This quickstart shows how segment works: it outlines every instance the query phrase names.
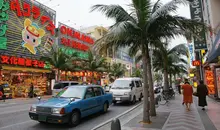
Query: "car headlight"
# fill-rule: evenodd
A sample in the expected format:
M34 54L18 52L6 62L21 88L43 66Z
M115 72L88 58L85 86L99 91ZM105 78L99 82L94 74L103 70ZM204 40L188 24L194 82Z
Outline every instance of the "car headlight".
M65 114L65 109L63 108L53 108L52 111L53 114Z
M32 112L36 112L36 106L31 106L30 111Z
M130 92L125 92L124 95L130 95Z

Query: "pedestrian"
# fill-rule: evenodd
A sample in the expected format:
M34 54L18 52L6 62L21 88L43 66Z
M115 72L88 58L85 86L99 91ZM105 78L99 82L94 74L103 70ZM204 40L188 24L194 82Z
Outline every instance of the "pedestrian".
M33 98L34 94L34 87L32 82L30 86L29 97L32 98Z
M177 86L177 88L180 95L181 93L181 86L179 82Z
M197 94L196 94L198 97L198 104L201 108L202 106L202 110L205 110L205 106L207 106L206 96L208 95L208 91L207 87L204 83L203 80L198 81L201 83L197 86Z
M4 88L4 86L2 85L0 85L0 96L2 99L4 103L5 101Z
M184 84L183 86L182 84L183 94L183 104L187 105L186 106L186 108L189 112L190 110L191 103L193 103L193 89L189 82L188 81L187 79Z

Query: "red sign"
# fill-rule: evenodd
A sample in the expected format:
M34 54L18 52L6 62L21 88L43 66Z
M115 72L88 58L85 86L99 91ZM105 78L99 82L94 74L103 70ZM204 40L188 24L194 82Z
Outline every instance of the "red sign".
M86 51L90 48L86 45L84 44L81 44L81 43L74 40L70 40L72 39L62 37L61 40L61 44L63 44L65 46L73 48L84 51Z
M94 40L90 37L85 35L82 33L72 29L73 28L69 28L65 26L61 26L60 29L61 34L69 36L73 38L75 38L81 41L83 41L90 44L94 44Z
M192 63L193 66L200 66L200 64L201 64L199 60L194 60Z
M50 31L51 35L54 35L55 33L55 26L53 22L50 18L51 17L45 16L41 16L40 8L32 4L32 5L29 4L24 2L22 6L20 2L18 1L20 0L14 0L10 1L10 10L15 11L17 12L17 16L20 17L30 17L32 14L33 19L38 19L39 17L42 25L47 24L46 27L47 30Z
M0 63L3 64L17 65L21 66L32 67L44 68L45 64L44 61L33 60L28 58L22 58L18 57L10 56L1 55L0 58Z

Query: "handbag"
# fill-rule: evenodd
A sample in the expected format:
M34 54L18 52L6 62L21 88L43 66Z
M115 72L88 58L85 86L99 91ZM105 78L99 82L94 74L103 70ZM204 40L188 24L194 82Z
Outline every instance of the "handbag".
M196 92L194 92L193 95L198 97L198 93Z

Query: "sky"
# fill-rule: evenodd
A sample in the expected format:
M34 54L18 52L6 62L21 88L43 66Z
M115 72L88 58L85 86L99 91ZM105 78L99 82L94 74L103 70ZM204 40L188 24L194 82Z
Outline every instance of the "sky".
M113 20L109 19L108 19L101 13L96 11L94 12L90 12L91 6L95 5L96 4L107 4L107 5L111 4L115 4L120 5L127 10L129 10L128 9L127 5L131 3L131 0L62 0L62 3L61 0L36 0L44 4L53 9L57 11L56 12L57 21L64 23L79 30L87 27L96 25L101 26L107 27L113 24L114 22ZM190 18L190 15L189 6L180 6L178 11L177 12L178 15ZM185 38L181 37L177 37L171 41L171 46L174 46L181 43L186 43L186 42ZM171 1L169 0L160 0L164 3Z

